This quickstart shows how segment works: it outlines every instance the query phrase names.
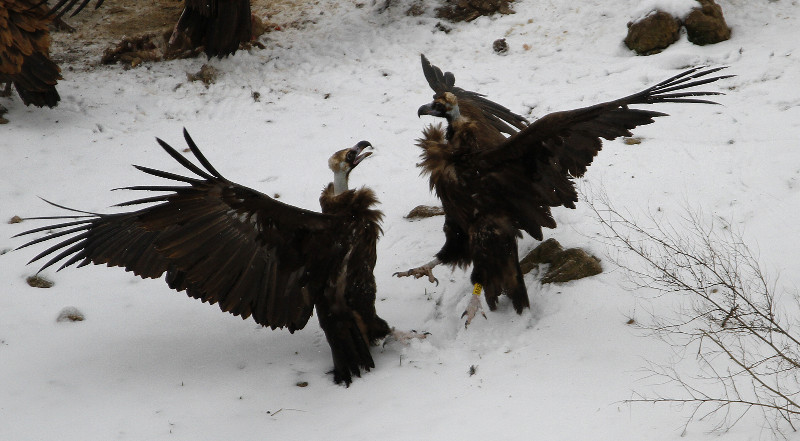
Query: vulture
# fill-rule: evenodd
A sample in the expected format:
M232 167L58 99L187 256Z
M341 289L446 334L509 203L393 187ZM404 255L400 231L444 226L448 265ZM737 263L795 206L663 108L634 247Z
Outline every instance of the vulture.
M272 328L287 328L291 333L306 326L314 308L332 352L334 382L349 385L354 377L375 367L369 347L390 333L392 329L375 313L376 285L373 271L376 261L376 245L381 229L382 213L373 208L378 202L374 192L368 188L348 189L348 178L351 171L370 155L371 143L364 141L335 153L328 162L335 179L323 189L320 199L321 213L292 206L226 179L210 164L184 128L184 137L199 166L161 140L156 140L166 152L189 172L189 176L136 165L142 172L171 181L169 185L132 186L124 189L159 193L123 203L117 206L146 206L136 211L102 214L75 210L52 204L79 214L31 219L58 219L57 223L22 232L18 236L48 231L47 235L29 241L19 248L59 239L55 244L35 256L29 263L49 258L39 271L63 261L58 270L77 263L79 267L91 264L121 267L143 278L160 278L164 273L168 286L244 319L252 317L258 324Z
M445 243L431 261L419 267L394 274L398 276L428 277L431 282L437 281L431 270L438 264L465 267L472 263L473 294L465 313L467 326L478 311L483 313L479 297L482 290L490 310L496 309L499 295L503 293L509 296L516 312L521 314L530 304L519 263L516 239L525 231L537 240L543 240L542 228L556 228L556 223L551 214L551 207L575 208L578 197L573 179L582 177L602 147L602 139L611 140L623 136L632 136L631 129L668 114L629 106L670 102L717 104L695 97L722 94L718 92L690 91L685 89L710 83L730 76L708 76L722 68L692 68L637 93L615 100L579 109L550 113L531 123L481 94L456 87L454 75L431 64L423 54L421 58L424 76L435 93L432 102L418 108L418 116L428 115L444 119L448 125L428 125L416 144L422 149L420 167L443 206Z
M0 5L0 84L6 83L6 87L2 92L2 96L10 96L12 83L16 89L24 104L29 105L54 107L61 100L56 88L57 81L61 79L59 67L49 58L50 37L48 27L50 20L46 18L47 9L35 0L1 0Z
M169 42L171 46L181 34L187 35L194 47L203 47L208 58L215 57L222 58L236 52L240 43L250 41L252 34L252 29L250 0L184 0L184 8L175 26ZM75 8L72 16L76 15L89 4L92 0L59 0L52 8L51 13L59 17ZM96 0L95 9L99 8L105 0Z

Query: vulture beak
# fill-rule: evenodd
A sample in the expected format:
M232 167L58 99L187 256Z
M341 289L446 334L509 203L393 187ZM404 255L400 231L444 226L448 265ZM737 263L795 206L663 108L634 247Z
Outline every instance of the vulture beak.
M368 149L372 149L374 147L367 141L360 141L348 151L347 158L352 168L354 168L365 159L370 156L373 152L364 150Z
M418 109L418 117L421 117L423 115L428 115L436 117L446 117L443 113L439 111L434 109L433 103L429 103L422 106Z

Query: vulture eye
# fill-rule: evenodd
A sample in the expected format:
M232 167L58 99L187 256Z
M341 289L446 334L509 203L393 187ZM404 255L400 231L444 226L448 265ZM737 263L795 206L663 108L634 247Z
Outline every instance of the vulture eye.
M443 103L439 102L435 102L432 107L434 111L441 113L445 113L447 112L447 108L446 107Z
M346 156L346 160L349 162L353 162L355 158L356 152L351 150L350 152L349 150Z

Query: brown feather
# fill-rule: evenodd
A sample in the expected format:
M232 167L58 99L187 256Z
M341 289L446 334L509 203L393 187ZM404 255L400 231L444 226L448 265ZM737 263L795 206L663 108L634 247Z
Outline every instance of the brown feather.
M0 83L13 83L24 104L29 105L54 107L60 99L55 87L57 81L61 79L59 67L49 58L50 37L48 27L50 19L45 17L47 9L34 0L4 0L0 5Z
M349 384L362 371L375 367L368 346L389 333L389 327L375 312L376 285L373 273L382 212L372 209L378 200L370 189L353 190L334 196L331 183L320 198L323 214L297 208L225 179L205 159L185 132L193 153L205 170L187 160L167 144L159 140L160 145L183 166L198 177L187 177L139 166L146 173L187 185L170 187L131 187L140 191L168 191L166 197L153 199L159 203L135 211L109 214L55 217L69 221L27 231L23 235L53 229L56 233L27 242L22 248L57 238L61 241L36 256L33 261L54 255L41 269L66 259L62 266L96 264L122 267L143 278L158 278L166 274L167 286L204 302L218 305L221 310L243 318L251 317L258 323L273 329L286 327L290 332L303 328L316 307L321 325L330 343L334 361L334 381Z
M630 129L650 123L665 113L631 108L630 105L666 102L714 103L697 97L720 94L718 92L690 91L686 89L720 80L729 76L709 77L720 69L690 69L643 91L620 99L580 109L551 113L528 125L517 126L518 131L503 131L488 117L494 109L507 117L511 112L478 94L454 87L454 76L432 65L422 56L423 73L436 94L433 102L420 108L419 113L446 118L448 123L446 131L440 125L426 127L417 143L422 150L420 166L442 203L445 214L445 244L436 256L443 263L465 266L473 263L472 282L485 286L489 308L494 310L499 293L504 292L510 296L517 313L529 305L517 258L516 240L522 229L540 241L543 237L542 228L556 228L550 207L574 208L578 199L572 178L583 176L602 147L602 139L612 140L622 136L631 136Z

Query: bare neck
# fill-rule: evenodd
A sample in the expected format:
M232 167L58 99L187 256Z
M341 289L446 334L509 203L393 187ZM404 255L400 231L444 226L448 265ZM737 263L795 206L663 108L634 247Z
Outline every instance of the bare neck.
M349 190L348 185L348 174L345 172L338 171L334 173L334 178L333 183L334 191L334 195L338 195Z

